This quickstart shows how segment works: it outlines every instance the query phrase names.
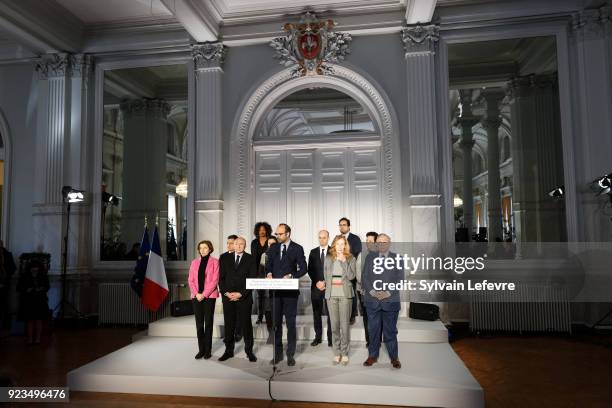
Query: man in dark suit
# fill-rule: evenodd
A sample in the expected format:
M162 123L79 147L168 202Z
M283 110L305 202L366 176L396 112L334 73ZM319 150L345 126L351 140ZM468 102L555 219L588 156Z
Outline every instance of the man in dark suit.
M269 249L266 265L266 277L271 279L292 278L299 278L307 273L307 267L303 249L300 245L290 240L291 228L286 224L279 224L276 231L276 235L279 242ZM287 330L287 361L289 366L295 366L294 356L296 348L296 320L299 290L278 290L274 292L273 313L273 318L275 325L275 350L272 365L282 361L283 357L282 330L282 318L284 314Z
M347 240L349 244L351 253L356 260L362 251L362 245L360 237L350 232L351 224L349 218L344 217L339 220L339 226L340 234L344 236ZM357 314L357 309L358 299L359 297L359 305L361 310L362 304L361 299L358 292L356 288L356 278L352 282L354 294L355 294L352 299L352 307L351 311L350 324L353 325Z
M241 237L235 238L233 256L223 256L220 262L220 272L219 285L222 298L224 317L225 334L224 341L226 349L218 361L224 361L234 356L235 332L235 327L238 320L240 321L245 344L245 351L249 360L254 363L257 359L253 352L253 334L251 317L252 303L252 291L246 289L246 278L257 278L257 270L254 257L244 251L247 241Z
M322 342L322 313L328 314L327 323L327 333L328 345L331 346L332 342L331 325L328 313L326 312L325 291L324 262L329 250L329 232L325 230L321 230L318 236L319 242L319 246L312 249L309 255L308 262L308 274L311 280L311 300L315 333L315 339L312 341L311 346L316 346Z
M398 358L397 324L400 307L400 295L398 290L382 290L382 283L398 283L404 278L403 269L399 269L395 266L391 269L383 268L382 273L376 273L374 267L376 258L395 258L395 254L389 251L391 240L387 234L379 234L376 240L377 251L369 253L365 259L360 281L363 292L363 299L367 312L369 336L368 357L363 366L371 366L378 361L381 342L380 335L381 325L385 345L393 367L399 369L401 364ZM380 281L375 285L376 280Z
M234 255L234 243L238 236L234 234L232 234L227 237L226 246L227 251L220 255L219 262L221 263L222 259L227 256L233 259ZM235 333L235 342L240 342L242 338L241 321L237 314L236 318Z

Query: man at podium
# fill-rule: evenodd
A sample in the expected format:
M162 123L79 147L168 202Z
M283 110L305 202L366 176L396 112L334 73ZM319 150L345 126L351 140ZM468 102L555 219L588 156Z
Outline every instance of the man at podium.
M303 247L291 240L291 229L287 224L281 223L276 230L278 244L273 245L269 250L266 266L266 277L280 279L299 278L307 273L307 267ZM274 294L273 311L273 320L275 324L275 350L272 364L276 364L283 360L282 327L282 318L284 315L287 329L287 362L289 366L295 366L294 356L296 348L296 320L299 290L276 290Z

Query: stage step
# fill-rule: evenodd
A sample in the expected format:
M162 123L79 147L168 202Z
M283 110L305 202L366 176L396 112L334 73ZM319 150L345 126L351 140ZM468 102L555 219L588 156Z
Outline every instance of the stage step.
M350 362L348 366L332 366L332 352L326 345L310 347L306 341L298 342L295 367L288 367L284 361L279 364L279 370L271 385L272 396L279 400L388 405L484 408L483 390L448 343L399 343L399 352L402 368L398 370L391 367L386 352L381 350L380 362L371 367L363 367L362 362L367 358L367 350L361 342L351 343ZM191 338L177 337L149 336L68 373L67 384L71 391L78 391L199 396L234 398L269 399L268 379L273 371L269 361L272 355L272 346L256 342L254 350L258 357L257 363L249 363L244 354L242 342L237 345L234 358L222 363L216 360L224 351L222 340L216 339L213 343L213 357L209 360L194 360L198 342Z
M398 341L403 342L428 343L446 343L448 339L448 332L445 326L439 321L426 321L416 320L401 316L398 321ZM194 316L184 316L182 317L169 317L150 323L148 327L148 336L157 337L196 337L196 330ZM312 316L298 315L297 324L297 340L313 340L315 335ZM351 341L365 341L365 334L362 321L359 316L351 329ZM223 314L216 314L214 321L213 337L219 338L224 334ZM265 323L258 325L254 324L256 316L253 317L254 339L266 340L268 333ZM326 316L323 320L324 327L323 334L324 343L327 339L326 330Z

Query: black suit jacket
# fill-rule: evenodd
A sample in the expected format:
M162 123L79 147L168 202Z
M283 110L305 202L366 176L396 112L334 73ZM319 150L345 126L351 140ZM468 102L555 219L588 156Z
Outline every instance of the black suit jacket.
M356 260L358 256L362 251L362 246L361 239L356 235L352 233L349 233L347 240L349 244L351 253L354 257Z
M280 256L282 243L275 244L269 249L266 262L266 274L271 273L273 278L282 278L286 275L290 274L294 278L299 278L303 276L307 273L307 267L303 247L295 242L291 241L289 246L286 249L286 254L281 261ZM287 296L299 296L299 290L295 291L285 290L279 290L276 295Z
M241 256L240 262L236 268L235 263L235 253L225 254L220 258L220 274L219 283L220 291L224 301L228 298L223 295L227 292L240 292L242 296L241 300L250 300L252 290L246 290L246 278L257 278L257 270L254 257L250 254L244 252Z
M321 262L320 257L320 247L314 247L310 252L308 260L308 274L311 280L311 288L316 289L316 282L325 280L324 273L324 266ZM327 246L326 255L328 254L331 247Z

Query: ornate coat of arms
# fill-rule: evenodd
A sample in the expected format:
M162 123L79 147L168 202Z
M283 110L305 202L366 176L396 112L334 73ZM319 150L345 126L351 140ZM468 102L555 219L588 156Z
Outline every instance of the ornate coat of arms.
M333 73L333 64L345 59L346 54L350 53L350 43L352 39L351 34L331 31L336 23L332 20L318 20L314 13L307 12L302 17L299 23L286 23L282 29L287 33L285 36L276 38L271 41L270 46L276 50L275 58L279 59L279 63L287 67L296 66L291 74L295 77L307 75L317 75Z

